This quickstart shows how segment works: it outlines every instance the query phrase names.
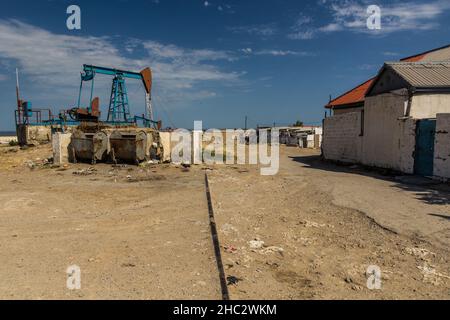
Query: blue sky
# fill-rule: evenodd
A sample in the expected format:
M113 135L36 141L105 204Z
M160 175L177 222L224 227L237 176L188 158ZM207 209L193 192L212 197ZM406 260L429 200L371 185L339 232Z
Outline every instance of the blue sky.
M445 45L450 44L450 1L444 0L419 1L295 0L210 0L186 0L32 1L16 0L2 6L0 14L0 131L14 129L13 112L15 105L15 67L20 68L22 96L37 108L51 108L55 111L74 107L78 98L79 76L83 63L137 70L150 66L154 73L153 97L157 117L162 119L166 126L191 128L194 120L203 120L205 127L243 127L245 114L249 117L249 125L264 124L287 124L300 120L310 124L320 124L329 95L335 97L376 74L384 61L394 60ZM66 28L66 8L71 4L80 5L82 15L82 30L71 31ZM144 112L143 90L140 84L129 81L128 85L133 113L140 114ZM382 29L377 32L366 28L367 6L371 4L380 5L382 12ZM96 94L100 97L102 109L106 112L111 79L102 77L96 84ZM86 90L83 101L87 105L88 94Z

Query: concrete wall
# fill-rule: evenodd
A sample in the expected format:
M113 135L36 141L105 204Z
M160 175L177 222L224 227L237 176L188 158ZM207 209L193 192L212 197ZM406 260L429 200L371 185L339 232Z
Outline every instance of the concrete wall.
M450 113L450 94L419 94L412 97L410 116L414 118L420 119L431 118L436 118L437 113Z
M434 175L438 177L450 178L450 113L445 114L437 114L436 133L435 145L434 166Z
M408 173L414 173L415 129L415 120L405 118L405 114L408 98L402 95L388 93L366 98L364 115L365 119L364 124L363 150L362 163L366 165L396 170Z
M38 126L22 125L18 125L17 129L17 133L18 141L21 145L38 145L44 143L49 143L51 140L51 126Z
M351 113L346 113L329 117L324 120L323 137L322 145L323 155L326 159L352 163L357 163L361 161L362 139L360 136L361 130L361 112L353 112Z
M362 106L360 107L347 108L339 109L333 109L333 115L338 115L346 113L355 112L359 112L364 109L363 108Z
M12 141L17 141L17 136L1 136L0 139L0 144L8 144Z

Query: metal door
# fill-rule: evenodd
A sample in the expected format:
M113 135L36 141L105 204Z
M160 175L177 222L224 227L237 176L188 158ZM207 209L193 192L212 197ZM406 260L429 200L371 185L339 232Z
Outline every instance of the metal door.
M436 126L436 120L430 119L424 119L417 122L416 137L415 164L415 174L426 176L433 176L434 147Z

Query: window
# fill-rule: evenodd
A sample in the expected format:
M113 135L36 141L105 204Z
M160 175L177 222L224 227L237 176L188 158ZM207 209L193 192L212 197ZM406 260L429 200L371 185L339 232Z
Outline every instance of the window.
M364 136L364 110L361 110L360 125L360 136Z

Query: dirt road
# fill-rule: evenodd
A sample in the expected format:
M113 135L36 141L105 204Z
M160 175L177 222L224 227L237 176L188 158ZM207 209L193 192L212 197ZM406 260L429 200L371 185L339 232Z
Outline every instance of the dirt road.
M11 171L3 170L0 174L0 201L1 205L0 224L0 294L0 298L57 299L75 298L88 299L168 299L172 298L189 299L220 299L220 289L209 228L202 170L183 172L181 168L175 168L168 165L143 168L132 166L113 168L109 165L98 165L91 172L88 165L72 165L67 169L46 169L38 167L32 170L21 165ZM81 269L81 291L69 291L66 286L66 268L77 264ZM31 150L33 162L38 163L45 155L36 160L36 150Z
M71 165L66 168L52 168L42 160L52 155L48 146L25 150L13 151L0 150L0 257L0 298L59 299L220 299L220 286L211 238L204 184L204 172L208 174L226 274L233 284L228 285L232 299L305 299L338 298L349 299L450 298L449 231L449 204L447 192L408 184L359 169L339 167L318 161L317 152L282 147L280 173L275 176L261 176L256 166L196 166L185 168L168 165L152 165L148 167L99 165L92 169L86 164ZM82 274L82 288L78 292L66 289L66 267L79 264ZM382 290L368 290L366 271L369 265L378 265L382 274Z
M221 228L220 238L224 246L224 260L228 274L243 280L230 287L232 298L309 299L333 299L346 298L357 299L450 298L450 269L448 248L450 233L450 193L398 182L394 178L390 178L356 168L349 168L321 162L317 151L281 147L280 173L272 177L261 177L257 168L226 167L211 174L211 189L215 199L216 219ZM368 290L366 270L372 265L380 267L382 276L382 290Z

